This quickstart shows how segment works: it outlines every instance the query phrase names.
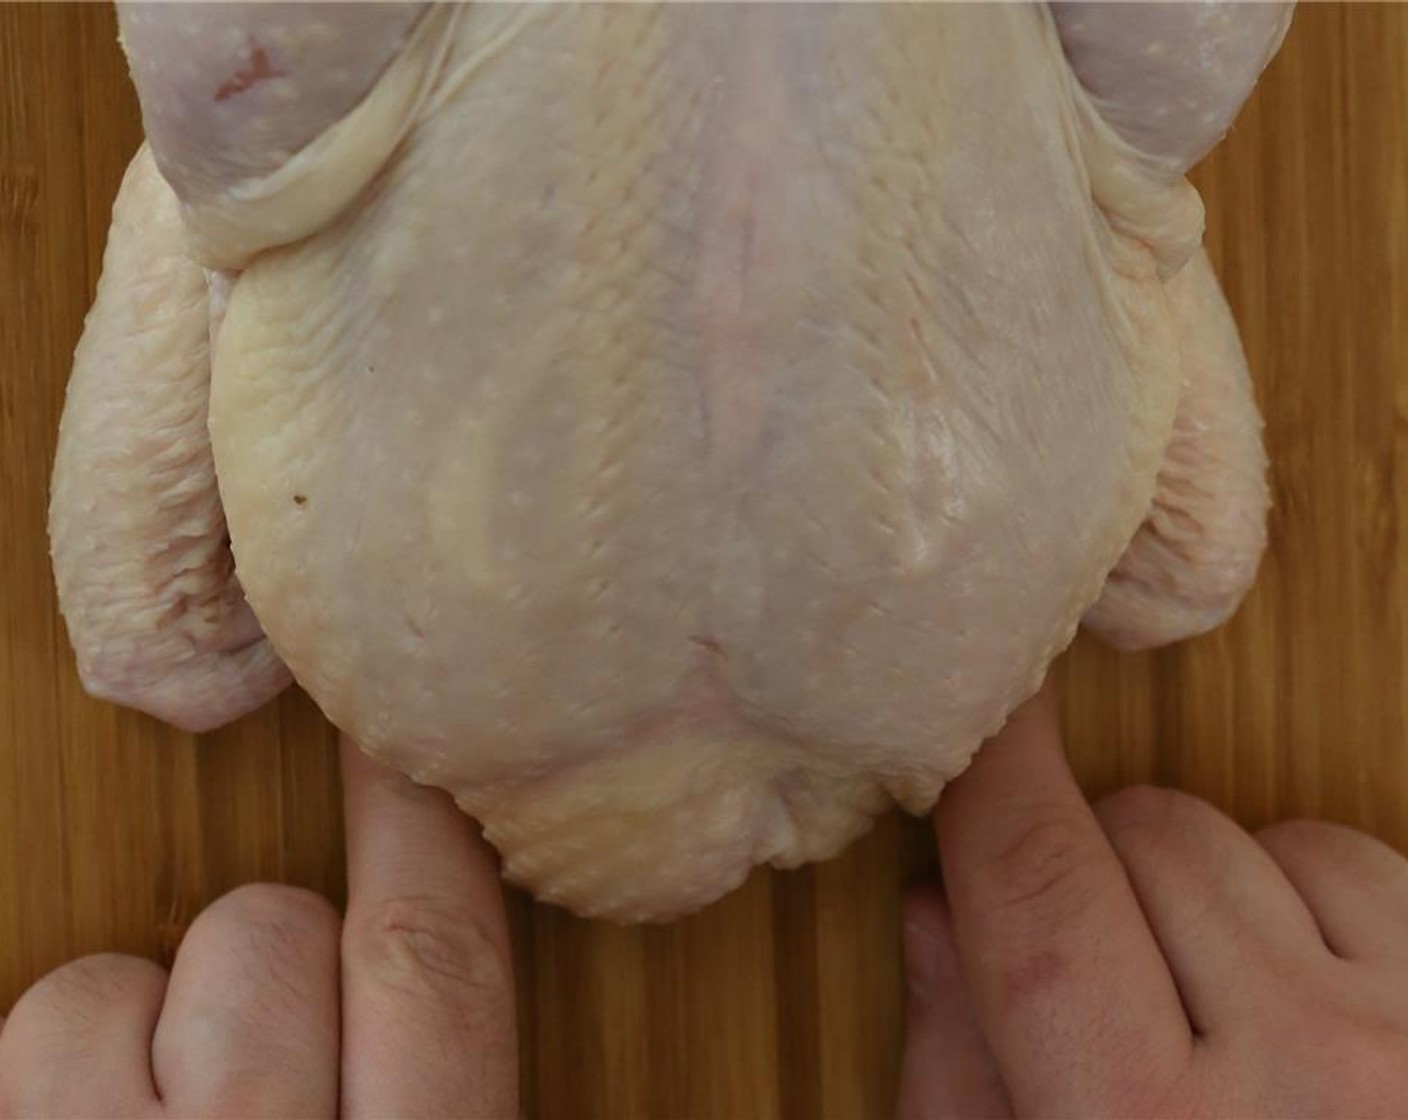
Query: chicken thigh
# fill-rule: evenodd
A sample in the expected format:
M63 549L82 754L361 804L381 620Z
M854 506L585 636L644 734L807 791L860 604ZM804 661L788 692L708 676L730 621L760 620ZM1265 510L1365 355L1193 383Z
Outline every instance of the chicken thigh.
M581 913L628 921L669 918L717 899L761 862L786 867L835 854L892 803L921 813L1038 683L1082 620L1123 646L1164 643L1213 627L1233 610L1256 573L1267 503L1258 421L1235 327L1201 248L1202 205L1183 172L1221 137L1286 31L1284 5L867 6L215 5L121 7L122 32L148 131L117 200L102 281L77 353L55 473L50 530L61 602L88 690L197 730L234 718L296 679L365 750L452 795L484 824L511 880Z

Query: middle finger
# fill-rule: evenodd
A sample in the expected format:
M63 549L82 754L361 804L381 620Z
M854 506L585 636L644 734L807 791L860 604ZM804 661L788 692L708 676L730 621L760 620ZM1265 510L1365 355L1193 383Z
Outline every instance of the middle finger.
M338 1100L339 998L339 919L330 904L310 893L268 883L231 891L201 914L183 940L171 973L166 1002L152 1042L152 1071L169 1111L176 1115L333 1116Z
M1283 970L1329 954L1310 911L1273 860L1248 834L1208 803L1171 790L1136 788L1119 792L1096 805L1096 814L1127 872L1146 917L1170 969L1194 1028L1202 1036L1239 1023L1266 1022L1268 1009L1284 999Z

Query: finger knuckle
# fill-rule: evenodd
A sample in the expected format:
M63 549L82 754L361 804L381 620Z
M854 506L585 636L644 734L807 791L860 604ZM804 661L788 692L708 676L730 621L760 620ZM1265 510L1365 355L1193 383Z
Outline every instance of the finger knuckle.
M221 897L196 918L180 946L178 958L221 958L237 966L250 992L258 992L260 998L247 1001L250 1007L264 1012L302 999L309 988L309 977L326 967L335 968L340 920L331 903L313 892L283 884L261 883L242 886Z
M1147 783L1137 783L1116 790L1100 798L1095 804L1095 811L1102 821L1107 817L1116 820L1130 819L1139 820L1165 815L1178 796L1177 791Z
M321 935L339 920L336 910L327 899L307 889L279 883L254 883L237 887L216 901L202 916L209 922L227 921L246 926L272 927L296 939Z
M1306 818L1294 818L1273 823L1262 828L1256 834L1256 839L1266 850L1297 856L1315 856L1326 850L1342 851L1353 845L1355 835L1351 830L1325 822Z
M1089 830L1074 816L1055 814L1036 817L1025 824L1010 843L993 856L988 872L989 889L992 893L991 903L999 910L1031 914L1033 921L1045 922L1056 920L1087 905L1096 887L1095 865L1096 857Z
M1256 833L1256 841L1273 859L1308 883L1351 883L1367 895L1383 892L1391 898L1400 894L1408 880L1408 859L1378 838L1338 823L1305 819L1292 819L1267 826Z
M67 963L39 980L17 1004L12 1018L21 1020L37 1015L80 1023L96 1018L100 1013L125 999L136 989L151 982L154 974L163 975L157 965L144 959L112 953L101 953L83 957Z
M1178 843L1178 838L1189 830L1199 828L1209 807L1197 799L1180 791L1144 784L1123 788L1103 798L1095 804L1096 816L1103 830L1117 850L1124 852L1136 847L1147 849L1159 849Z
M1258 831L1257 835L1261 837L1273 837L1291 843L1316 842L1325 835L1336 831L1333 826L1324 822L1309 818L1298 817L1281 820L1265 826Z
M1094 804L1097 818L1105 829L1145 829L1152 824L1163 824L1182 809L1181 801L1183 796L1177 791L1148 784L1136 784L1116 791L1103 797Z
M31 1114L45 1110L56 1089L62 1087L55 1079L67 1065L80 1066L92 1060L110 1029L112 1012L134 999L150 998L150 989L165 982L165 972L155 964L140 958L107 953L87 956L68 963L41 978L22 995L0 1031L0 1117ZM57 1063L56 1055L63 1055L62 1065Z
M502 1001L511 991L511 966L505 946L488 919L469 906L437 900L403 897L388 899L367 908L349 922L344 932L344 953L379 980L394 987L416 993L449 991L479 1000Z

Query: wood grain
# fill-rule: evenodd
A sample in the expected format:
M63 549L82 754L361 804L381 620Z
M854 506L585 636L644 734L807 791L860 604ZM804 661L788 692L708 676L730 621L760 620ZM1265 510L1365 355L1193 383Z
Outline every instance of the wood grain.
M1208 798L1248 825L1308 814L1350 823L1408 850L1405 610L1408 594L1408 300L1408 6L1313 6L1301 9L1285 49L1226 143L1195 175L1208 203L1208 241L1242 329L1266 417L1275 491L1271 549L1255 592L1233 624L1206 639L1144 657L1120 657L1084 639L1058 669L1073 760L1091 794L1140 780L1176 785ZM110 948L162 957L192 914L234 884L272 877L338 895L342 880L339 795L332 736L307 698L293 694L232 728L197 740L82 695L55 605L44 534L47 482L68 364L98 273L111 201L141 129L107 7L0 6L0 1009L45 971L79 953ZM616 930L514 899L528 1112L542 1116L863 1117L889 1113L902 1028L897 914L904 887L934 866L924 825L890 817L841 860L787 875L761 874L711 910L668 928Z

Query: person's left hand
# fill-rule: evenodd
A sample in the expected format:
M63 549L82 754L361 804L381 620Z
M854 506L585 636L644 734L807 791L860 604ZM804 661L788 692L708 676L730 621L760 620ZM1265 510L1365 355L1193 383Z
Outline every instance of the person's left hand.
M343 744L349 902L344 920L323 897L273 883L240 887L200 913L182 942L170 974L148 960L116 955L89 956L61 967L29 988L0 1027L0 1116L336 1116L440 1115L511 1116L517 1112L517 1060L511 955L494 855L446 794L416 785Z

